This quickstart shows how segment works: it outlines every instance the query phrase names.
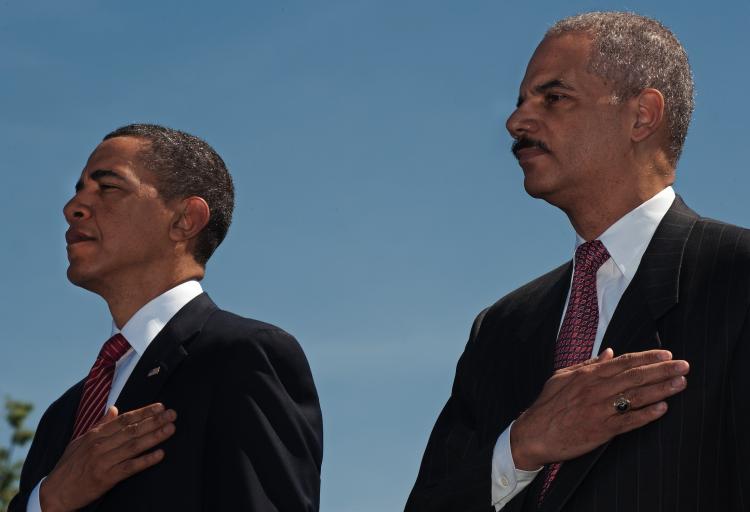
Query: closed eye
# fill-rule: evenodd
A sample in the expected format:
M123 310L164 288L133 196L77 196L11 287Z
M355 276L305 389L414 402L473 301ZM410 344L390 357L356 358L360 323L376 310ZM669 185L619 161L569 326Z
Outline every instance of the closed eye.
M553 79L534 87L535 92L543 95L545 104L549 106L561 101L569 98L569 96L560 92L561 91L573 91L577 90L564 80L562 79Z
M98 169L91 172L90 179L96 182L101 190L119 189L121 185L126 183L126 180L118 172L107 169Z
M562 94L548 93L544 97L546 105L547 104L553 104L567 98L567 96Z

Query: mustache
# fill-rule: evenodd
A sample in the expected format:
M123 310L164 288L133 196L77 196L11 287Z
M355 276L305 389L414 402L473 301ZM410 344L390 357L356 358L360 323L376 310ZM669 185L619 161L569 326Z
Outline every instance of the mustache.
M511 146L511 150L514 156L518 159L518 152L523 149L528 148L537 148L541 149L546 152L549 152L549 149L544 142L534 139L527 137L522 137L515 140Z

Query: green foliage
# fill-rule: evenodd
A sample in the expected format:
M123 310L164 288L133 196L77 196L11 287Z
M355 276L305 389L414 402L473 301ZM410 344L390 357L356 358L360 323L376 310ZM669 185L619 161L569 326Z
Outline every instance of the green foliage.
M11 429L11 435L9 447L0 446L0 508L5 511L11 499L18 491L17 486L23 464L23 460L14 461L13 453L15 448L21 448L33 438L34 432L25 428L23 424L26 418L33 408L32 404L5 398L6 420Z

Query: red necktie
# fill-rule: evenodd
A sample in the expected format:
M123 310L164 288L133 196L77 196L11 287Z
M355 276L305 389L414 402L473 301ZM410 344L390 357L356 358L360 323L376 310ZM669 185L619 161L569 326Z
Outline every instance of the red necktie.
M596 274L602 264L611 257L600 240L594 240L578 246L575 255L575 267L567 309L559 332L555 351L554 368L556 370L582 362L592 357L592 352L597 330L599 318L596 285ZM543 474L544 482L539 498L540 505L545 495L561 466L561 463L553 463L546 466Z
M122 335L118 333L105 342L99 354L86 379L74 426L73 440L86 432L102 417L112 384L116 362L130 349L130 344Z

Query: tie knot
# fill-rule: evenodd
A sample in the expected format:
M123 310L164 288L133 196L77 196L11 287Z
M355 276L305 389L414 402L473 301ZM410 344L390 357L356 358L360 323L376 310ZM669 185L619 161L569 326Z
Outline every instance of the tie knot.
M580 245L576 250L575 257L575 263L576 269L587 272L596 273L603 263L609 259L610 255L600 240L594 240Z
M104 343L98 357L109 364L114 364L130 349L130 345L123 335L119 333L117 333Z

